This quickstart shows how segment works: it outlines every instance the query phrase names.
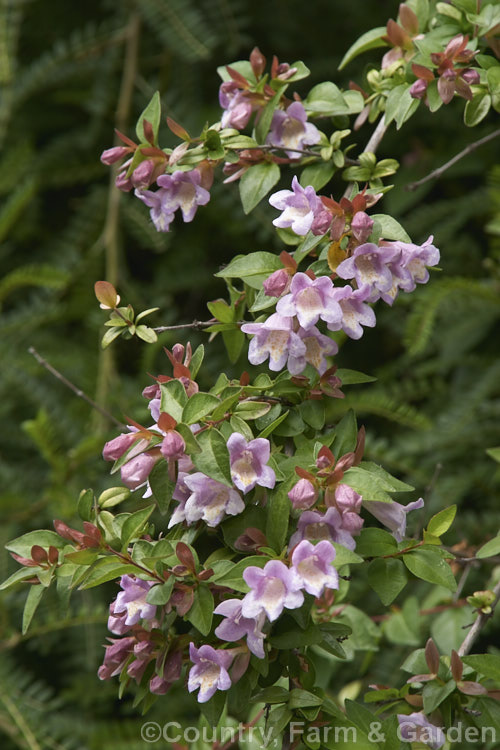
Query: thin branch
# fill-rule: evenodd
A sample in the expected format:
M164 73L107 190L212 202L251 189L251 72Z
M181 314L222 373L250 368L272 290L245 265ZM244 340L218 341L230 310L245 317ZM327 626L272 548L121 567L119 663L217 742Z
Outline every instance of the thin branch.
M375 153L388 127L385 123L385 114L383 113L365 148L362 153L370 152L371 153ZM344 192L344 197L348 198L350 194L353 184L351 181L347 186Z
M199 321L195 320L190 323L179 324L170 326L163 326L152 328L156 333L160 333L168 331L178 330L190 328L196 330L202 330L207 327L214 325L218 322L216 319L209 321Z
M471 649L480 632L487 622L492 616L496 606L500 598L500 582L494 587L493 592L495 595L495 599L491 606L491 612L486 614L482 612L479 613L466 637L458 650L458 655L461 657L467 655Z
M423 184L435 178L440 177L443 173L460 160L484 144L500 136L500 129L497 129L483 138L471 143L465 148L451 159L440 167L436 169L421 179L405 186L405 190L409 191L413 191Z
M88 403L93 409L97 411L103 416L110 420L121 429L126 429L125 425L117 420L113 415L94 401L83 391L76 386L51 365L36 351L34 347L29 347L28 352L33 355L38 362L58 380L71 390L74 394Z

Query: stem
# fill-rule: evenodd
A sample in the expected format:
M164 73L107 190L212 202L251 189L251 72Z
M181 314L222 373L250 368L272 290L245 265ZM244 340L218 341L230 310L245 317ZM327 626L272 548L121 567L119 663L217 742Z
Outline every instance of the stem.
M450 160L421 179L405 186L406 191L413 191L423 184L435 178L439 177L452 166L467 155L486 143L500 136L500 130L499 128L486 136L470 144Z
M496 606L500 598L500 582L494 587L493 591L495 595L495 599L491 607L491 612L487 614L480 611L469 632L458 650L458 655L461 657L468 654L479 634L486 623L492 616Z
M126 563L132 565L146 573L150 576L153 577L161 583L164 584L166 579L159 574L154 571L148 569L135 561L128 555L126 555L115 550L110 546L106 544L106 550L110 552L114 555L118 557Z
M202 330L207 327L214 325L218 322L215 318L210 321L206 321L202 322L196 320L190 323L181 324L169 326L163 326L157 327L153 329L156 333L160 333L164 332L189 328L197 330Z
M34 356L36 360L58 380L71 390L74 394L88 403L91 407L102 415L102 416L111 421L122 430L126 429L125 425L117 420L113 415L93 400L64 376L55 368L51 365L31 346L27 351Z
M370 152L371 153L375 153L388 127L385 123L385 114L383 113L365 148L362 153ZM346 187L343 198L344 197L348 199L353 185L351 181Z

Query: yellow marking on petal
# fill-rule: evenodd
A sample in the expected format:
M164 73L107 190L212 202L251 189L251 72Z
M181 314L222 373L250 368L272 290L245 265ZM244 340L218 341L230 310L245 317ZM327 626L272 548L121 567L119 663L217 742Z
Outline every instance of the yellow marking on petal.
M331 270L335 272L337 267L341 262L347 258L347 252L340 247L340 243L343 238L341 240L336 242L332 242L328 250L327 259L328 264Z

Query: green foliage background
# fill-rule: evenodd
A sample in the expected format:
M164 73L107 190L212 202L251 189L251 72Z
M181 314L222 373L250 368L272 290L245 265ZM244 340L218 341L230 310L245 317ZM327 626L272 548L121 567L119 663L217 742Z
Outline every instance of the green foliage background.
M154 231L145 208L130 195L120 196L110 189L109 170L99 163L99 153L111 145L117 117L129 131L154 90L160 89L164 111L192 132L219 118L217 66L247 56L256 43L270 60L274 52L282 61L305 60L313 75L300 90L326 79L345 86L351 77L361 83L370 55L361 57L339 74L335 69L346 49L361 33L397 14L396 2L362 3L313 0L307 17L299 0L149 0L65 2L61 0L1 0L0 5L0 394L0 538L2 543L33 528L50 527L54 517L77 523L76 501L83 486L99 491L113 484L99 451L116 430L40 366L27 350L31 345L57 369L121 420L124 413L140 421L148 415L140 390L149 382L146 373L169 372L161 347L176 343L170 334L162 334L157 345L120 341L103 353L99 344L104 318L93 296L93 282L103 277L117 284L123 299L138 309L160 306L150 324L163 325L207 318L206 301L225 294L222 282L211 275L238 252L282 249L270 225L275 213L265 204L244 219L235 186L214 185L211 201L190 225L177 224L167 236ZM431 232L442 251L442 274L433 272L430 284L398 299L393 309L377 309L378 327L341 348L340 364L376 375L377 384L353 387L345 400L332 403L329 419L333 423L351 406L368 429L367 456L426 493L425 518L453 503L459 504L458 518L448 542L477 546L499 530L498 470L486 450L500 444L500 363L497 357L500 267L500 167L495 165L498 140L485 146L415 192L405 191L404 186L425 174L495 127L492 114L471 132L462 123L463 102L459 99L432 117L423 106L401 132L391 130L379 150L380 157L396 157L403 165L382 208L402 222L415 242L423 242ZM115 683L97 683L96 671L102 659L107 606L115 591L111 584L104 591L76 593L69 610L61 611L54 597L43 602L28 636L19 635L25 589L5 593L0 600L0 732L3 748L84 748L104 750L143 747L138 731L142 721L133 707L131 693L118 705ZM381 652L375 653L381 632L370 619L354 613L361 641L349 662L323 664L322 684L352 682L351 695L372 681L391 683L409 648L432 633L443 651L460 642L471 611L458 609L413 621L412 613L434 604L429 586L421 583L417 599L396 602L404 609L382 633ZM206 388L222 369L230 375L249 368L244 355L231 370L219 339L209 345L200 383ZM139 44L131 99L125 111L117 115L128 37L138 27ZM162 721L195 713L194 701L179 690L156 704L152 718ZM382 609L362 579L353 586L354 603L376 616ZM488 587L489 568L471 571L463 593ZM3 552L0 567L2 579L16 567ZM498 642L498 615L482 646ZM365 125L355 137L360 145L368 140L371 126ZM190 338L194 345L205 339L197 331Z

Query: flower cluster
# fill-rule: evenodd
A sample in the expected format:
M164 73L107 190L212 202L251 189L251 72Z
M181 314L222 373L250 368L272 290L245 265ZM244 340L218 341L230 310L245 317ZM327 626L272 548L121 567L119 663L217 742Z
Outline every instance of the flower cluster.
M462 34L458 34L450 40L444 51L431 54L431 60L436 68L438 93L444 104L448 104L453 98L455 93L469 101L473 98L470 86L479 83L480 76L478 71L469 66L476 53L472 50L467 48L469 37ZM433 69L414 63L411 68L417 79L410 88L410 93L413 98L421 99L426 96L429 84L436 79Z

